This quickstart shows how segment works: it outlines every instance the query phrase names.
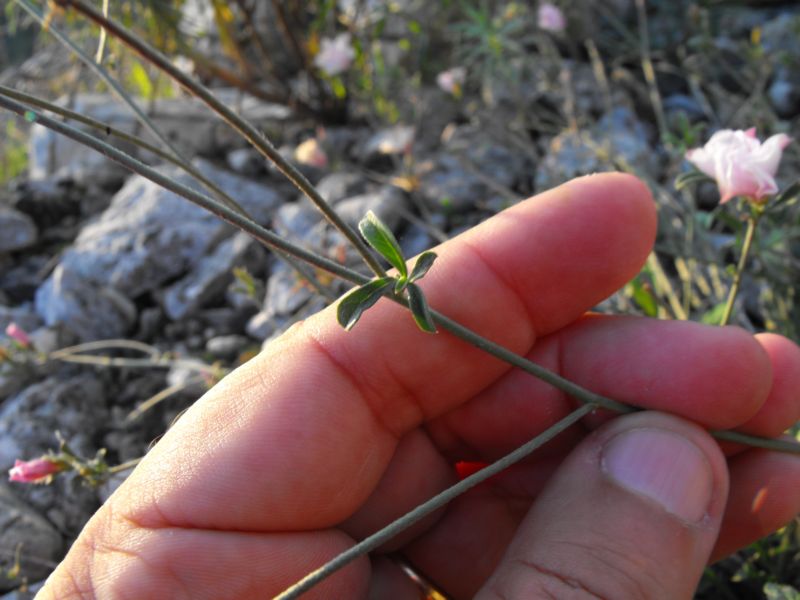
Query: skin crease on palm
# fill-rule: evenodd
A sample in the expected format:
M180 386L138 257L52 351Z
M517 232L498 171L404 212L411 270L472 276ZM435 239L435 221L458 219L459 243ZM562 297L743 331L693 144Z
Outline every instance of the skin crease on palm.
M656 208L645 186L631 175L607 174L581 178L519 204L436 249L439 259L421 284L432 306L481 334L594 391L653 411L622 417L594 414L528 458L464 495L391 541L382 551L400 553L455 598L546 597L689 598L706 564L780 527L800 511L800 458L716 443L702 429L734 429L761 436L777 436L800 417L800 349L784 337L692 323L585 314L637 274L655 240ZM419 332L405 310L383 299L348 333L336 323L334 306L294 327L202 397L159 442L92 519L41 592L39 598L269 598L337 554L456 481L456 461L493 461L548 427L577 405L561 392L444 332L434 336ZM708 498L699 521L682 521L658 504L611 481L596 465L610 440L633 427L690 440L705 469ZM379 552L350 564L304 598L416 598L419 593L393 561Z

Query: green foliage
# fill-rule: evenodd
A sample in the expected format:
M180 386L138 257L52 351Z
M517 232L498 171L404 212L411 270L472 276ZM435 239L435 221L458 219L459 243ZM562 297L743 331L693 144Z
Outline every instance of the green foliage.
M364 312L376 303L384 293L393 283L393 279L389 277L383 277L371 281L357 288L353 291L347 294L339 303L337 310L337 320L348 332L356 324Z
M372 211L368 211L365 217L359 222L358 227L361 234L371 247L384 257L390 264L398 270L403 277L407 277L408 274L407 269L400 246L392 232L379 219Z
M374 305L381 296L391 291L398 296L405 294L412 315L420 330L430 333L436 333L436 328L429 308L423 292L414 282L424 277L432 266L436 258L436 253L426 252L420 255L415 263L410 276L407 269L406 262L399 244L391 230L370 210L358 225L359 231L370 246L399 271L397 277L381 277L373 280L348 293L340 302L337 311L337 320L346 330L350 330L360 318L364 311Z

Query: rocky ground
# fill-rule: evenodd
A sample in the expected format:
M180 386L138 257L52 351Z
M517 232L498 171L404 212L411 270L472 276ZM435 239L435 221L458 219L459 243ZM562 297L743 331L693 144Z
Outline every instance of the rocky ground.
M248 237L173 194L36 125L31 129L29 175L0 189L0 331L13 321L30 333L36 348L44 354L75 344L118 337L143 342L159 353L155 365L141 369L46 360L0 365L0 466L11 466L17 457L36 457L57 446L57 430L78 453L88 457L105 447L111 465L140 456L205 388L209 379L195 368L199 364L226 370L247 359L265 342L329 302L291 268ZM688 166L671 157L658 135L638 73L626 82L623 65L606 95L589 60L559 59L557 63L542 60L520 86L525 99L521 110L544 118L538 129L515 127L519 100L501 82L484 82L471 98L457 100L431 85L419 92L419 122L384 127L357 123L322 128L283 109L224 88L215 91L270 134L289 158L305 140L315 139L328 158L324 165L302 165L303 171L346 220L354 225L369 209L377 213L396 233L407 255L414 255L466 229L519 200L581 174L621 168L638 174L653 185L661 213L660 254L676 287L681 285L670 260L685 228L686 197L675 193L670 180ZM195 166L243 206L259 223L347 265L358 266L358 259L304 198L258 156L190 99L176 98L148 107L161 129L193 156ZM44 579L118 478L95 490L70 477L60 477L47 487L0 483L0 569L8 571L21 547L20 578L0 578L0 599L22 598L21 577L31 584ZM800 60L799 13L794 7L745 10L731 22L730 37L760 26L767 51ZM763 92L778 126L791 133L800 112L800 80L782 57ZM663 109L668 122L721 124L702 97L677 78L662 81ZM80 95L70 100L75 108L118 128L134 129L132 117L109 96ZM736 235L720 228L694 241L695 253L723 263ZM760 284L753 279L744 326L759 327ZM185 384L184 388L132 419L129 415L144 401L165 388ZM602 305L603 311L641 311L627 290ZM581 126L551 126L545 118L566 106ZM700 188L697 201L702 212L712 210L717 200L714 185ZM191 178L174 167L162 166L164 172L191 186ZM141 352L117 349L104 354L141 359ZM337 296L345 288L322 281ZM721 48L730 42L726 35L715 41ZM781 171L788 181L799 172Z

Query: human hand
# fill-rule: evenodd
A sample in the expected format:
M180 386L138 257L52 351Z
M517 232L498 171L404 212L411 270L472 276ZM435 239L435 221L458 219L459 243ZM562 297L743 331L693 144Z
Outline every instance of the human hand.
M438 248L438 262L421 283L432 306L491 339L598 393L655 411L611 419L586 419L527 459L462 496L393 540L385 550L397 551L455 598L531 597L690 598L705 565L781 526L800 510L800 460L795 456L719 445L702 430L734 428L758 436L776 436L800 417L800 349L783 337L690 323L583 314L638 273L655 239L655 208L645 187L633 177L613 174L581 178L516 206ZM381 300L349 334L337 325L334 306L298 325L212 389L179 420L92 519L42 591L40 598L262 598L273 596L354 543L455 482L457 461L493 461L574 410L575 402L557 390L446 333L432 336L419 332L405 309ZM419 593L395 563L377 554L345 567L309 593L308 598L415 598Z

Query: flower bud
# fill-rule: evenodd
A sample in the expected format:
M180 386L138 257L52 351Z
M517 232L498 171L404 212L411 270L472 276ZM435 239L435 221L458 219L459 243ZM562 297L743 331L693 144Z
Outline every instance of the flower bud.
M13 468L9 469L9 481L13 481L25 483L47 483L49 479L52 475L65 470L65 465L46 456L39 458L27 461L16 460Z

